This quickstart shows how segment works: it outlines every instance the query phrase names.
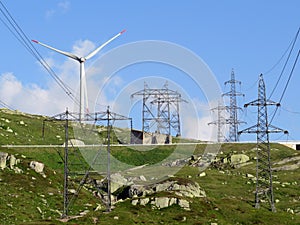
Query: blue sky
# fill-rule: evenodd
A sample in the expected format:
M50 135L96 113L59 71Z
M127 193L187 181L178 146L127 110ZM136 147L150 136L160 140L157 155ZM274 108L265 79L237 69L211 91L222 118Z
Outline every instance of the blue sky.
M2 1L30 39L36 39L62 50L81 53L87 53L123 29L127 29L126 33L113 42L100 53L98 57L119 46L133 42L147 40L158 40L171 42L188 49L200 57L212 71L224 92L229 91L223 85L225 81L229 80L232 68L234 68L236 79L242 82L241 90L246 96L238 99L240 106L257 98L257 80L260 73L264 74L268 94L273 88L283 66L285 58L272 70L268 72L276 63L286 50L294 37L300 25L299 18L299 1L181 1L43 1L42 4L32 0L22 1ZM66 106L71 107L68 97L59 91L52 79L38 63L14 37L2 23L0 23L1 40L0 73L2 84L1 100L15 108L26 112L51 115L63 111ZM204 126L209 120L209 107L201 107L205 104L203 93L187 87L191 84L180 78L180 72L173 68L145 63L147 64L127 68L119 72L113 88L107 91L104 97L103 106L113 101L113 95L129 83L145 76L160 76L168 79L171 87L181 89L194 104L203 111L198 115ZM298 62L289 86L282 101L282 107L276 115L273 124L286 129L290 131L290 139L300 140L300 113L291 113L287 111L300 112L300 105L298 101L298 88L300 81L300 66ZM76 90L78 83L78 71L75 63L66 58L40 46L35 46L61 78ZM296 54L300 47L299 39L280 84L271 99L278 102L282 92ZM240 116L249 124L240 127L243 129L256 123L255 108L250 108ZM242 140L255 140L255 136L247 135ZM96 58L86 64L87 69L96 62ZM186 136L190 136L189 127L184 130ZM201 131L198 138L206 137ZM172 87L172 81L177 84ZM268 111L272 114L273 108ZM280 135L273 138L281 138ZM137 126L141 125L136 121Z

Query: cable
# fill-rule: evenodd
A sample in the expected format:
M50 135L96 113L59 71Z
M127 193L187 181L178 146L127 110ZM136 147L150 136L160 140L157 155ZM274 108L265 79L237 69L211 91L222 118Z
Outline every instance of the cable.
M283 92L280 98L279 102L280 104L282 100L289 84L291 78L295 68L300 54L300 50L299 50L295 60L291 71L286 84L284 88ZM277 107L273 115L271 120L270 120L269 124L271 124L273 120L278 109L278 107Z
M30 40L19 25L17 23L7 9L4 4L0 1L0 5L3 7L0 10L10 25L13 29L11 29L7 23L2 19L0 19L2 22L9 30L13 35L27 50L31 54L36 58L51 76L55 81L64 91L78 106L79 102L78 99L76 99L72 92L74 91L62 81L59 77L52 69L49 65L44 59L33 45Z
M291 78L296 65L300 54L300 49L298 52L294 63L290 74L288 80L286 84L283 92L279 101L280 102L281 102L284 95L286 91Z
M287 58L283 68L277 81L269 97L270 100L272 96L279 83L279 81L280 81L285 69L290 58L291 54L293 50L298 37L300 30L300 26L293 41L293 43L290 51Z
M68 95L72 94L71 89L65 84L63 82L55 73L43 58L39 53L27 36L11 15L7 9L3 4L1 1L0 2L2 6L5 10L8 15L8 16L4 13L2 9L0 9L2 13L17 33L22 40L22 41L18 38L17 38L20 43L39 61L59 85ZM11 28L9 30L12 32ZM17 36L13 33L15 37ZM3 20L1 21L5 23ZM6 27L8 27L6 23Z
M5 101L0 100L0 104L7 108L11 110L15 110L13 108L4 102Z
M279 65L279 64L287 53L290 48L293 44L294 40L292 40L288 47L284 52L278 61L268 70L266 71L268 72L262 73L265 75L269 73L278 65Z
M281 109L287 112L294 114L300 114L300 112L298 111L291 111L283 107L281 107Z

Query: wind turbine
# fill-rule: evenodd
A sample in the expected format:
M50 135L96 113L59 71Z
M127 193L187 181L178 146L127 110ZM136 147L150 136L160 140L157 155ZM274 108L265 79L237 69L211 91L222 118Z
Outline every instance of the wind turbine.
M36 40L31 40L34 42L52 50L71 58L79 62L80 64L80 90L79 111L79 118L80 122L81 122L84 116L84 111L89 109L88 108L88 101L87 94L86 81L84 65L85 61L91 58L98 53L101 49L107 45L115 39L124 33L127 30L123 30L104 43L93 51L89 53L86 57L80 57L68 52L62 51L47 45Z

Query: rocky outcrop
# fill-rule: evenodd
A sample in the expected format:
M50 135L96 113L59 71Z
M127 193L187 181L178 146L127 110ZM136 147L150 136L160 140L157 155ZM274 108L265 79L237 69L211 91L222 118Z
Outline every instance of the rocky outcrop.
M5 170L3 169L8 169L12 170L16 173L23 173L22 166L18 167L18 164L20 164L21 160L14 155L12 153L11 155L7 153L3 152L0 152L0 169ZM44 173L44 164L40 162L35 161L31 161L29 164L29 168L33 169L37 173L41 174L43 177L47 177L46 176ZM22 159L26 159L26 156L22 155L21 156Z
M0 167L1 169L5 169L6 167L6 162L8 157L8 153L2 152L0 152Z
M135 199L131 200L132 205L139 205L144 206L148 204L152 205L152 209L161 209L169 207L173 205L178 205L185 210L190 210L190 206L189 201L175 197L150 197L152 198L147 197L145 198Z
M185 199L188 199L203 197L206 197L206 193L200 186L197 182L194 182L187 179L177 178L172 178L163 182L152 184L143 185L139 184L134 184L134 180L142 180L146 178L142 175L136 177L124 178L120 173L116 173L111 175L111 192L112 194L111 199L113 199L111 203L114 204L118 202L123 200L130 199L132 205L140 205L144 206L150 204L153 209L160 209L168 207L172 205L176 204L180 206L185 210L189 210L189 201ZM103 202L107 202L106 195L107 197L107 180L103 180L101 181L96 181L98 192L94 193L94 195L100 198ZM161 192L168 193L167 196L155 196Z
M292 157L284 159L278 162L274 163L274 167L273 170L276 171L282 171L295 170L299 168L300 168L300 156L294 156L296 157Z
M16 173L22 173L23 171L19 168L16 165L20 163L20 159L18 159L13 155L9 155L8 153L0 152L0 169L2 169L2 170L7 168L12 170Z
M194 182L190 182L186 181L186 183L181 183L175 180L170 181L166 181L162 183L155 184L147 186L137 185L133 185L129 188L128 193L129 193L128 197L135 198L130 202L134 205L140 205L145 206L143 205L151 204L153 209L160 209L168 207L176 204L186 210L190 210L189 202L188 199L199 197L206 197L205 191L201 189L198 183ZM160 192L168 192L172 197L146 197L150 195L152 196Z

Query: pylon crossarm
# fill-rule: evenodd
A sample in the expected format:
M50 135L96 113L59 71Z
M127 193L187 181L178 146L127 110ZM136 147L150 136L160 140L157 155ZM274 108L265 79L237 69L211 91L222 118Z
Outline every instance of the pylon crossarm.
M289 132L288 131L277 127L272 125L268 125L268 129L269 128L267 132L270 133L281 133L288 134Z
M257 133L258 131L258 126L256 125L254 125L250 127L240 131L238 131L238 135L242 134L243 133Z

